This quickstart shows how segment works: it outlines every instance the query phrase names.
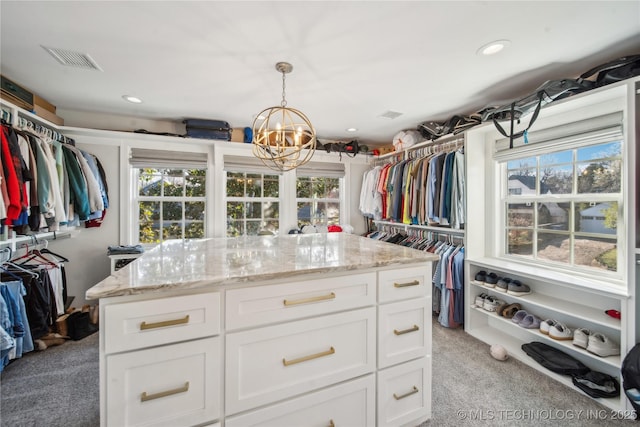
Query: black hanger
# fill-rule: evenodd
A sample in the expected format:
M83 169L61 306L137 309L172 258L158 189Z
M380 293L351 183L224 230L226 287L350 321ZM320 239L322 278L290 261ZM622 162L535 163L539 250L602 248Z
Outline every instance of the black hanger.
M70 260L63 256L53 252L46 248L40 250L41 253L47 253L52 255L64 262L70 262Z

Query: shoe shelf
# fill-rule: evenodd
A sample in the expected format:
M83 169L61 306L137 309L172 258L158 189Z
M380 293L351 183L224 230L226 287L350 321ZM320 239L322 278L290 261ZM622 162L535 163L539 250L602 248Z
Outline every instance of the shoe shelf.
M467 332L481 341L493 344L501 344L507 351L510 358L513 358L567 386L571 389L585 396L587 396L604 406L616 411L625 411L625 396L622 392L618 398L593 398L587 395L574 385L570 376L561 375L553 372L545 368L525 353L521 348L522 340L507 333L490 326L478 327ZM607 370L608 374L615 376L620 380L619 375L619 369ZM592 369L593 364L584 363ZM514 324L517 329L523 329ZM509 363L507 362L502 362L496 361L496 363ZM476 310L471 311L474 313L480 310Z
M532 289L532 293L527 295L521 296L495 291L495 288L490 287L471 281L470 284L479 289L471 293L471 297L483 292L489 291L493 295L506 301L520 303L520 304L559 312L576 319L576 321L583 321L594 325L594 328L598 326L609 328L617 331L621 331L621 324L620 320L607 315L604 310L577 303L573 301L559 299L555 297L539 293ZM536 313L532 308L532 315ZM583 325L575 325L579 328Z
M557 340L540 332L539 329L529 329L523 328L510 319L499 316L496 312L491 312L472 305L472 309L490 316L494 322L502 322L499 329L503 330L506 328L516 328L520 331L526 332L530 335L530 339L526 342L535 341L540 341L558 346L564 351L566 350L574 356L581 355L596 360L600 363L609 365L613 368L618 370L621 365L621 359L620 355L616 355L604 357L600 357L572 344L572 340ZM523 309L528 311L532 314L536 313L528 310L528 306L523 305Z

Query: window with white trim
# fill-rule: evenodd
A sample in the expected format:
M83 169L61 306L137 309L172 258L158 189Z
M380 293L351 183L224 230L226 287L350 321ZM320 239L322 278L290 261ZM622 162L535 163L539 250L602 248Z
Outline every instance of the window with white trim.
M246 235L257 235L261 233L270 233L277 234L280 226L280 175L264 166L259 160L245 157L225 156L226 198L226 236L231 237Z
M624 246L624 233L618 226L623 224L622 213L623 142L620 126L591 130L561 138L556 138L511 150L498 150L496 161L501 170L502 204L504 223L504 254L540 263L588 271L603 271L616 275L620 269L620 257L617 249Z
M327 163L311 162L296 169L296 193L297 223L299 228L309 225L318 225L323 226L336 225L340 224L341 200L341 190L345 173L344 164L340 163Z
M189 153L133 148L131 158L132 174L135 187L133 217L138 220L134 228L134 240L141 244L155 244L174 239L204 238L206 231L205 213L207 208L206 195L207 171L206 166L206 153Z

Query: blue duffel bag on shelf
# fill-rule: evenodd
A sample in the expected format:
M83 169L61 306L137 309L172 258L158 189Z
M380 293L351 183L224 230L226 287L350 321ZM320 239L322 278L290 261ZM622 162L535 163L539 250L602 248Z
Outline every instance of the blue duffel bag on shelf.
M231 140L232 130L228 122L220 120L194 119L187 119L182 122L186 125L186 136L191 138L210 139L229 141Z

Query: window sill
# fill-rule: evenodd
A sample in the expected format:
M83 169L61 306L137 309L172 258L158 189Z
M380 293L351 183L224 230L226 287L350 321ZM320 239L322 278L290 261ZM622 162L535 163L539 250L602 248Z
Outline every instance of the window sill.
M609 297L613 296L618 297L630 297L626 283L622 280L610 278L599 278L586 275L589 273L580 274L573 272L570 274L565 271L547 266L534 265L503 258L472 258L468 257L467 261L472 264L481 266L488 269L494 269L499 271L516 273L521 276L528 277L534 279L540 279L579 290L588 290L594 293Z

